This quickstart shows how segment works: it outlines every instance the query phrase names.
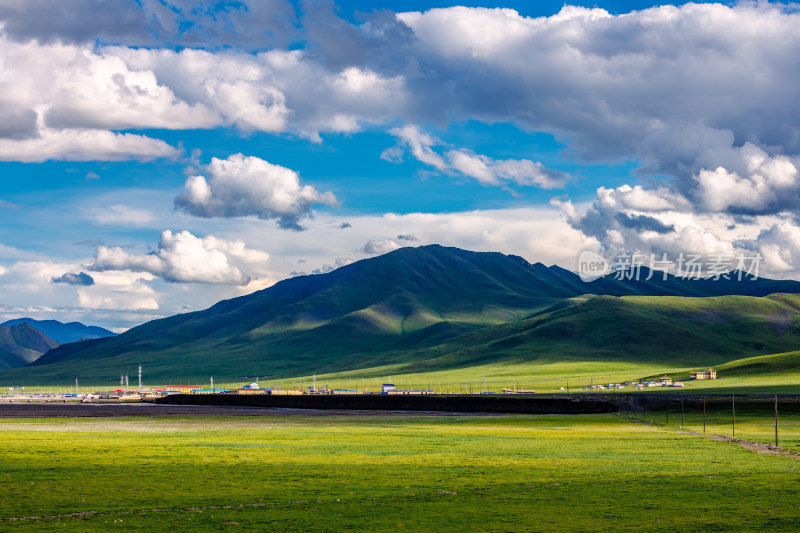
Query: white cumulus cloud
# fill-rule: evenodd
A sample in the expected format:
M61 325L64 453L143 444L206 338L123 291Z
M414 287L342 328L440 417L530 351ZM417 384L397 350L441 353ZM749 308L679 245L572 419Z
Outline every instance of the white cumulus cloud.
M133 28L110 21L101 25L36 22L44 7L38 2L17 2L3 13L7 26L0 39L0 138L17 140L36 137L35 116L41 110L47 129L109 131L143 128L193 129L233 126L246 131L290 132L319 142L323 133L355 132L369 125L466 122L511 122L526 130L550 132L569 144L570 153L587 160L636 159L653 172L674 176L690 184L700 171L722 167L744 179L751 179L714 157L721 150L735 150L750 142L775 156L800 153L800 87L793 58L800 55L800 13L790 7L768 3L666 5L615 16L603 10L566 6L552 17L526 17L511 9L453 7L422 12L372 14L360 25L348 24L323 5L310 6L304 18L307 48L290 50L276 48L255 53L234 48L211 50L164 46L138 40L153 21L200 16L209 38L230 33L224 21L235 18L238 27L268 27L268 6L228 8L215 19L206 9L144 4ZM549 187L564 178L526 160L501 163L461 148L448 155L424 149L435 145L423 139L417 146L408 145L414 156L435 168L461 172L483 182L508 181ZM75 10L108 14L108 5L81 0ZM281 18L290 21L292 8L278 1ZM96 45L109 41L109 32L119 32L119 46ZM56 157L59 153L26 156L30 160ZM175 35L168 25L158 29L159 35ZM74 159L96 157L90 151Z
M792 97L799 84L790 60L800 49L800 13L773 3L739 3L733 6L689 3L679 7L666 5L615 16L603 10L566 6L552 17L524 17L514 10L456 7L398 14L398 18L412 29L416 38L409 48L424 75L408 79L412 94L425 94L426 102L420 102L429 121L449 120L452 116L492 121L512 121L531 130L549 131L569 138L571 148L590 160L638 156L659 170L680 173L687 165L697 171L702 153L723 144L750 139L791 152L800 151L799 126L800 108Z
M363 253L370 255L381 255L400 248L403 246L391 239L376 239L374 240L369 240L362 248Z
M318 192L313 186L300 184L299 175L293 170L267 162L257 157L248 157L237 153L225 160L214 158L206 168L211 177L208 181L203 175L191 176L186 180L184 191L175 200L175 206L188 213L200 217L232 217L255 216L264 219L276 219L282 228L301 230L300 219L310 216L312 206L319 204L334 206L339 205L332 192Z
M218 53L188 49L180 51L136 49L117 47L108 49L108 53L122 58L131 69L152 72L159 81L171 89L179 100L201 104L216 115L214 125L235 125L246 131L291 132L318 142L322 132L344 133L360 131L362 124L378 124L394 118L407 100L404 76L394 73L382 74L366 66L349 66L338 69L329 69L301 50L272 50L258 54L236 53Z
M798 170L800 158L791 158L784 155L771 156L764 150L750 143L745 143L741 148L731 151L730 156L720 159L728 159L727 168L718 165L714 170L703 169L693 177L696 182L699 207L714 211L733 211L753 213L778 211L784 209L795 209L800 207L800 174Z
M782 222L765 229L757 238L752 247L762 254L766 268L770 271L792 275L797 273L800 268L800 228L796 223L788 222Z
M681 254L701 256L707 258L721 254L733 257L743 256L752 257L759 252L763 260L759 266L759 275L770 277L794 277L800 270L800 229L787 213L745 215L697 208L687 199L673 191L657 187L650 189L625 185L614 189L600 187L592 205L575 205L571 202L556 199L552 203L560 208L564 219L574 228L587 237L595 240L607 257L612 258L624 253L661 256L666 253L674 262ZM729 194L724 199L735 198Z
M244 246L230 245L212 237L201 239L186 231L174 234L167 229L161 235L158 251L147 254L132 254L119 247L99 246L96 251L94 262L90 267L94 270L125 270L137 272L146 272L170 282L191 282L215 284L246 285L252 279L239 268L231 264L228 254L241 255L245 253Z

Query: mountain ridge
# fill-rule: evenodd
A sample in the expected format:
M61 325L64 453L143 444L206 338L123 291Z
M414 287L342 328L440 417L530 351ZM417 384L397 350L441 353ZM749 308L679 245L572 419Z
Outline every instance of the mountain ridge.
M553 356L560 351L571 357L597 356L616 357L628 337L644 352L648 339L635 330L643 331L678 350L687 346L662 334L661 329L690 332L695 340L715 328L713 321L685 316L668 316L647 310L640 302L652 297L691 297L711 305L734 306L731 320L738 321L768 293L800 293L800 282L771 280L715 281L656 276L651 280L617 280L613 274L587 284L575 273L495 252L477 252L432 245L402 249L344 266L330 273L290 278L258 292L219 302L207 309L147 322L118 336L64 345L51 351L26 368L43 374L73 365L110 370L144 361L157 376L189 371L240 374L296 375L321 369L344 370L404 362L409 368L430 366L425 361L452 345L453 352L494 354L494 358ZM775 339L764 342L762 348L747 345L745 339L734 331L714 335L712 346L728 355L742 353L757 355L763 350L788 351L797 339L793 329ZM512 331L530 320L541 323L536 332L519 338ZM749 327L763 337L773 320L761 315ZM767 301L778 313L794 313L792 304L781 307ZM620 326L619 317L631 319L630 332ZM594 346L592 338L602 339L610 348ZM476 342L475 338L497 336L488 344ZM569 340L582 349L569 349ZM462 345L470 339L476 346Z

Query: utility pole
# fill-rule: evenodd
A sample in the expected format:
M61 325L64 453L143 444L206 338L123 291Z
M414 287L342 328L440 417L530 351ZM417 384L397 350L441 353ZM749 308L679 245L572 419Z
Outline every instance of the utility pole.
M138 367L138 379L139 391L141 391L142 387L142 367L140 364Z
M703 397L703 433L706 433L706 397Z
M75 393L77 396L78 392L78 387L79 387L78 383L78 379L76 376L75 383ZM777 407L776 408L777 410Z
M779 446L778 424L778 403L777 394L775 394L775 446Z

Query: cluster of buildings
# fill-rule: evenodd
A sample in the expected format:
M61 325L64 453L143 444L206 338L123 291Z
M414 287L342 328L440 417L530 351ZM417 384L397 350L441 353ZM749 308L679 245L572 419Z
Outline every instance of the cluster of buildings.
M379 393L360 389L349 389L329 388L325 386L317 387L316 385L308 386L306 391L300 388L282 389L262 387L255 381L247 385L235 389L215 388L203 388L199 386L172 386L160 390L162 395L179 394L225 394L248 395L343 395L378 394L387 395L425 395L434 393L433 389L407 389L397 388L393 383L383 384Z
M160 388L141 388L133 390L125 388L93 393L25 393L23 387L10 387L7 394L3 394L3 398L12 401L20 400L49 402L110 400L115 401L138 401L176 394L196 394L200 395L221 394L252 395L353 395L370 394L393 395L426 395L435 394L435 390L422 388L398 388L392 383L383 383L379 392L370 392L369 390L328 388L327 386L317 387L316 383L305 390L299 387L288 389L261 387L257 381L237 388L213 388L213 377L210 388L205 388L199 385L171 385ZM666 375L654 380L627 381L602 385L591 385L583 387L579 390L588 391L616 390L632 387L638 390L653 387L685 387L685 381L675 381L670 377ZM690 372L690 380L717 380L717 371L711 368L704 370ZM535 390L517 390L503 388L502 394L534 394ZM481 394L495 394L488 392L481 392Z
M647 387L684 387L684 382L680 381L673 381L671 377L666 375L656 380L646 380L636 384L636 387L640 389Z
M633 387L639 390L652 387L685 387L685 381L674 381L669 375L665 375L660 378L653 380L629 381L625 381L621 383L612 383L604 385L591 385L580 390L607 390L623 389L627 387ZM715 369L710 368L700 371L694 371L690 373L690 380L713 380L717 379L717 373Z

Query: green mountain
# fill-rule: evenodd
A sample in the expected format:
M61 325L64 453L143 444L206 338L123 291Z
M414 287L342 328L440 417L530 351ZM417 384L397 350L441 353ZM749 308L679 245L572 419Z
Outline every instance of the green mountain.
M8 326L0 325L0 369L15 368L24 366L36 360L49 350L61 344L26 323Z
M658 366L691 366L718 365L746 354L767 354L791 350L800 345L800 294L777 294L765 297L729 296L698 298L681 297L599 296L573 300L570 305L523 320L488 328L460 336L416 354L416 359L405 368L398 368L397 373L434 371L482 365L499 361L514 364L533 360L543 363L565 361L601 361L609 363L648 363Z
M800 374L800 351L791 351L793 352L778 353L739 359L718 366L717 370L724 373L727 376L749 376L767 374L774 375L778 375L782 373L791 374Z
M800 295L764 296L772 292L800 293L799 282L748 279L714 282L655 277L650 280L617 280L613 275L588 284L569 271L497 253L479 253L434 245L400 250L340 268L328 274L294 277L251 295L220 302L209 309L149 322L118 336L64 345L46 354L26 368L0 373L0 383L25 379L42 382L83 378L107 380L143 364L151 381L214 375L218 379L250 375L285 377L390 366L409 373L457 369L493 362L548 361L560 360L716 364L739 357L793 350L800 341L800 331L794 325L800 313Z

